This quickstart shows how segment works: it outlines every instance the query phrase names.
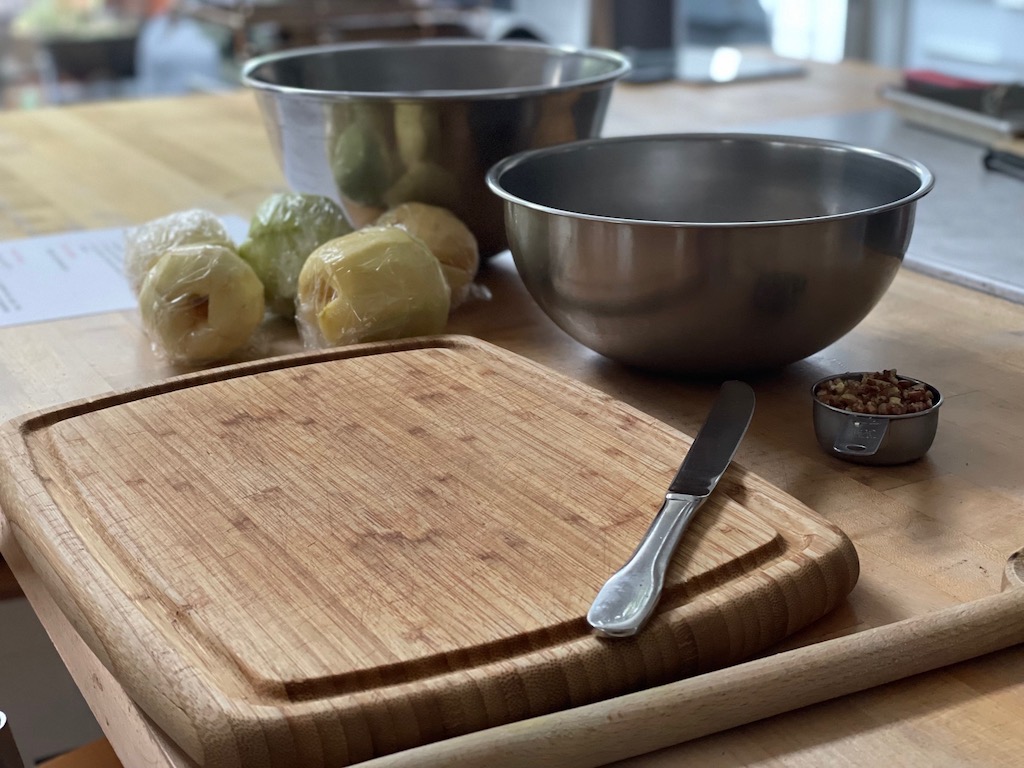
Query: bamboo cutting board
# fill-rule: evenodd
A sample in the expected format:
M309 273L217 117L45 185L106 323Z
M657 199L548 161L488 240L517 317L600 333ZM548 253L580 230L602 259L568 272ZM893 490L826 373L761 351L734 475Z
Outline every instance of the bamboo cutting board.
M0 500L19 544L77 630L138 703L198 764L213 766L338 766L536 715L556 711L721 667L751 656L826 613L852 589L858 574L856 555L847 537L795 500L738 466L732 467L694 522L674 560L656 616L637 639L606 641L590 635L583 616L602 582L629 556L655 511L691 439L620 402L485 343L457 336L329 350L214 370L25 416L0 431Z

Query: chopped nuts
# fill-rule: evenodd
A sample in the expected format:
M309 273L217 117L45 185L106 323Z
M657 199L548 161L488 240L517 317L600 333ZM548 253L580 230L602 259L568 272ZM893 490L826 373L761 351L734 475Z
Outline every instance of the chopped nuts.
M933 406L932 392L923 384L899 378L895 369L880 372L864 373L858 378L835 378L820 384L814 396L826 405L857 413L884 415L902 415L922 412Z

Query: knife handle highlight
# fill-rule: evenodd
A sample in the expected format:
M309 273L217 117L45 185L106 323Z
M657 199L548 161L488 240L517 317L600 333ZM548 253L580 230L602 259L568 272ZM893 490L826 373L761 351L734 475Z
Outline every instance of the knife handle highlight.
M697 510L707 497L673 493L667 493L662 506L636 550L624 566L615 573L599 591L587 615L587 621L599 635L615 638L632 636L637 633L651 615L660 597L667 569L681 537Z

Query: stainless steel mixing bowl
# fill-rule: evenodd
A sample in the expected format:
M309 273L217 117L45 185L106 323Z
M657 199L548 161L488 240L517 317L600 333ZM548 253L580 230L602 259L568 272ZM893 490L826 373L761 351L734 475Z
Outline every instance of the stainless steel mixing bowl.
M522 150L596 136L600 130L614 83L630 69L627 60L618 53L594 49L583 50L532 43L492 43L457 40L346 44L290 50L253 59L243 66L242 81L255 91L271 142L289 185L296 190L330 196L342 205L353 226L369 224L387 207L413 199L453 210L476 234L482 254L489 255L506 248L501 202L488 193L484 180L487 169L502 158Z
M487 174L489 187L504 200L508 238L518 271L531 295L561 328L594 351L627 364L682 373L721 374L779 367L817 352L855 327L879 301L898 271L911 237L916 203L934 185L931 173L918 163L872 150L824 140L749 134L687 134L591 140L517 154L500 162Z

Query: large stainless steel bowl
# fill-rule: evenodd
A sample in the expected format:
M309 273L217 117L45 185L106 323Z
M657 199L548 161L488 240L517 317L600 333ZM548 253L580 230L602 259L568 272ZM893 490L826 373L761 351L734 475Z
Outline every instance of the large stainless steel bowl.
M916 203L934 185L931 173L923 165L884 153L835 142L780 136L733 134L689 134L589 140L518 154L499 162L488 174L489 187L504 200L507 230L515 264L533 298L562 329L593 350L626 364L685 373L713 374L779 367L817 352L855 327L883 296L899 268L911 237Z
M501 203L486 191L485 173L495 162L515 152L599 135L614 82L630 69L627 60L618 53L594 49L583 50L532 43L494 43L454 40L345 44L292 50L252 59L243 66L242 81L256 93L268 134L289 185L299 191L328 195L340 203L354 226L366 225L388 206L413 199L453 210L477 236L482 253L488 255L506 248Z

